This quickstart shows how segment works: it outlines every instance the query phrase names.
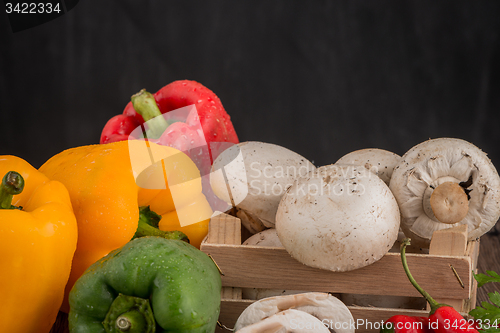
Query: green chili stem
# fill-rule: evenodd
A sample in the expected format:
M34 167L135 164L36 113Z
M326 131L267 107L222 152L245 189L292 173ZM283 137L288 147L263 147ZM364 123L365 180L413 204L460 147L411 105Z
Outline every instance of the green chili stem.
M12 171L8 171L5 175L2 180L0 187L0 209L12 209L17 208L12 205L13 196L19 194L23 191L24 187L24 179L18 172Z
M134 108L136 112L140 114L148 125L149 129L148 134L156 139L159 138L168 126L169 125L162 115L162 114L157 105L153 95L144 89L143 88L140 92L132 96L131 99Z
M405 254L406 252L406 247L411 244L409 243L412 241L408 238L406 238L401 245L401 258L403 266L403 267L408 278L411 283L417 290L427 301L429 304L431 308L431 313L432 313L441 305L436 301L424 290L418 285L416 281L411 274L409 270Z

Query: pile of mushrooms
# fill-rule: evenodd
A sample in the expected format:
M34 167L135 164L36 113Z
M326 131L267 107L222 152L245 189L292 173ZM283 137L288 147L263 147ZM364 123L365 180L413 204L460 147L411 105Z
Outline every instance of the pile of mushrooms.
M236 208L243 225L254 235L245 241L243 245L275 247L284 247L293 258L308 266L339 272L353 270L372 264L384 256L397 242L398 238L411 237L414 248L428 248L434 231L464 224L468 226L469 240L478 238L492 228L500 216L500 177L485 153L471 143L459 139L439 138L421 143L412 148L401 157L389 151L374 148L358 150L343 156L334 164L317 168L301 155L279 146L260 142L243 142L223 152L214 162L211 184L215 194ZM301 292L278 290L249 290L250 298L259 299L269 296ZM282 317L293 316L293 312Z
M393 168L400 157L393 153L379 149L362 150L347 155L335 164L316 169L312 163L300 155L280 146L259 142L244 142L227 149L214 161L211 182L215 195L236 207L245 228L256 235L243 244L262 246L283 246L292 257L309 266L336 271L345 271L359 268L377 261L391 249L398 236L400 214L397 203L387 185ZM289 291L254 291L264 295ZM224 169L225 174L213 172ZM239 158L243 163L233 163ZM267 232L266 228L277 228Z
M405 235L412 238L412 244L417 244L423 247L428 247L434 231L449 228L463 224L468 226L469 240L480 237L494 226L500 216L500 178L495 168L485 153L471 143L460 139L450 138L439 138L426 141L417 145L404 154L393 172L390 183L390 187L399 204L402 216L401 225Z
M330 294L324 293L311 292L293 295L270 297L259 300L248 306L240 315L233 330L238 333L279 332L319 332L354 333L353 323L354 319L349 309L338 299Z

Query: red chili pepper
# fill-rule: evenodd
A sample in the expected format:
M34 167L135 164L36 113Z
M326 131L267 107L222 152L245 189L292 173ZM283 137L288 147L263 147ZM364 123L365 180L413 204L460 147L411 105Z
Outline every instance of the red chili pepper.
M418 317L403 315L394 315L384 322L384 324L380 331L382 333L431 333L428 323L428 318L424 317Z
M214 143L238 143L239 141L229 116L223 107L219 98L209 89L197 82L186 80L179 80L166 85L153 95L156 104L162 114L187 106L195 105L199 119L186 119L186 126L179 124L166 124L172 126L169 136L164 138L163 143L174 147L178 144L184 144L180 150L188 150L194 145L199 144L201 138L207 143L211 161L216 157ZM145 122L157 116L157 114L148 114L149 110L135 110L133 103L129 102L125 108L122 115L118 115L110 119L103 129L100 140L100 144L118 141L126 140L133 130ZM204 133L198 133L194 131L189 121L199 122ZM187 132L195 136L195 140L181 142Z
M406 248L410 243L410 239L406 238L401 245L401 258L406 275L412 284L427 301L431 308L429 319L430 328L437 333L478 333L475 323L471 321L467 321L461 314L452 307L445 304L441 304L436 301L425 291L420 287L410 273L405 256Z

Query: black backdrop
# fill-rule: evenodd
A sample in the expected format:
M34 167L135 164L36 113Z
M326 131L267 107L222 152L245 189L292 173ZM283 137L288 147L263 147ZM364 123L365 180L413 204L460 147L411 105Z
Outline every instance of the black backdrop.
M346 153L361 148L378 147L402 154L414 145L426 139L447 136L468 140L485 150L498 168L500 161L500 1L211 1L81 0L75 8L60 18L29 30L12 34L6 13L0 12L0 154L13 154L24 158L37 167L54 154L70 147L98 143L101 130L109 118L122 112L131 95L144 87L153 92L177 79L195 79L213 90L221 99L232 120L241 141L256 140L282 145L303 155L319 165L332 163Z

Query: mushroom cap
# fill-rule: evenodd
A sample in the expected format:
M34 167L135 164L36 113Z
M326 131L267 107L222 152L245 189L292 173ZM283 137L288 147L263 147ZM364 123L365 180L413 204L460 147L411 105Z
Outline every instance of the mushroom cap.
M340 158L335 164L345 164L360 165L373 172L383 180L388 186L394 167L399 163L401 156L386 150L375 148L368 148L354 151L347 154Z
M310 314L321 321L328 323L329 328L338 333L354 333L354 329L352 329L350 324L355 321L349 309L337 298L327 293L311 292L300 294L279 296L262 299L251 304L241 313L235 325L235 332L243 328L288 309L293 309Z
M270 228L253 235L246 240L243 244L244 245L264 246L269 247L283 247L280 240L278 236L275 228Z
M232 146L220 154L213 163L210 181L214 193L222 200L232 204L258 218L268 227L274 227L276 212L281 198L287 189L297 177L303 176L315 169L314 165L304 157L290 150L280 146L268 143L249 141ZM222 173L221 168L225 169L226 177Z
M415 146L403 155L399 163L394 170L391 178L390 187L399 204L402 216L401 226L406 236L412 238L412 244L428 247L434 231L449 228L463 224L468 226L469 240L478 238L492 228L500 216L500 179L497 171L485 153L473 144L461 139L451 138L439 138L423 142ZM443 193L435 194L435 190L439 187L440 191L450 183L459 184L469 198L466 204L465 216L458 222L453 223L453 219L447 221L441 216L447 214L436 210L436 201L441 197ZM441 209L446 209L445 205L452 205L451 200L458 201L458 197L450 194L450 198L442 201ZM451 186L455 191L459 186ZM459 205L455 210L463 208ZM436 213L441 220L437 218Z
M303 311L292 309L287 309L248 326L243 327L239 329L235 327L234 331L237 333L264 333L262 332L271 333L330 333L329 329L317 318Z
M397 238L400 220L399 208L391 191L383 181L362 166L344 165L335 164L319 168L306 177L297 179L282 198L276 217L276 229L281 242L290 255L305 265L335 271L349 271L368 265L382 258L390 249Z

